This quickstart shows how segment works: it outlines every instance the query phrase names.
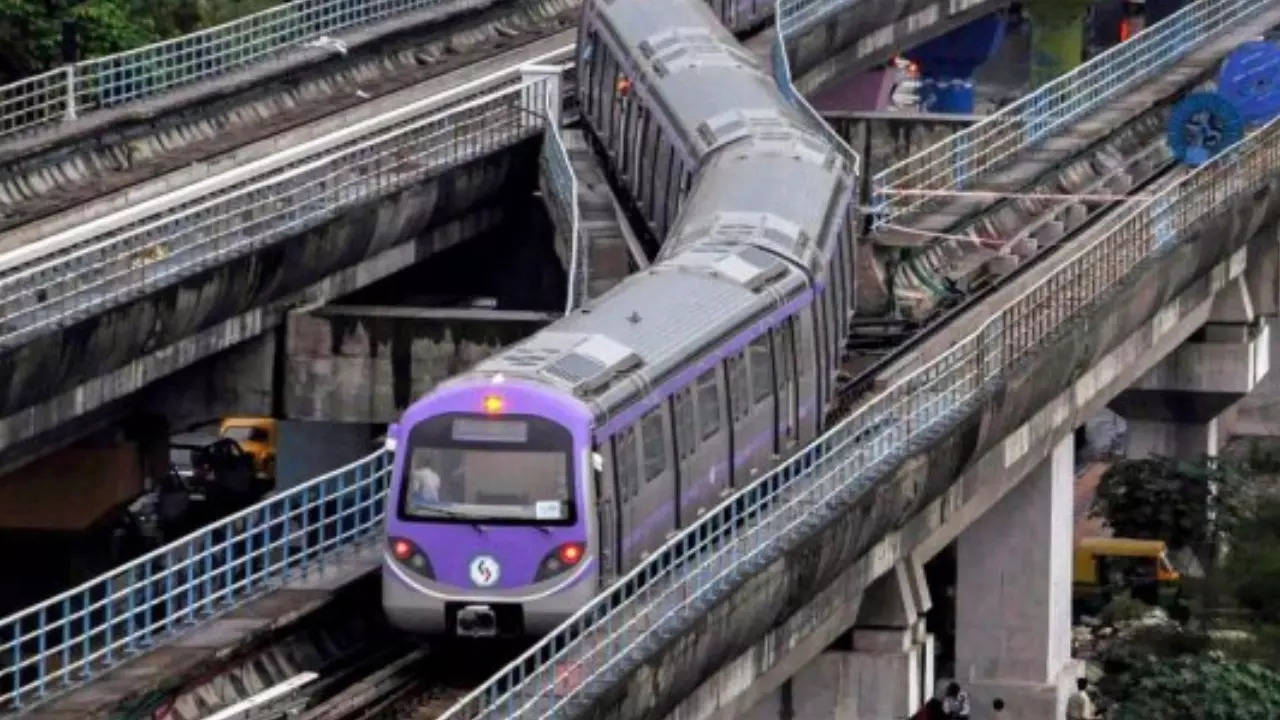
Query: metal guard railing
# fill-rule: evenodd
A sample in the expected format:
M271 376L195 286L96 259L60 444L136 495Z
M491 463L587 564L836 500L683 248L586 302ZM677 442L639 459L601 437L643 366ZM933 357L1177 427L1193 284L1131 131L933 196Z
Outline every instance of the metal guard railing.
M1271 0L1199 0L1056 79L978 123L881 172L872 179L875 225L880 226L948 198L928 196L920 192L957 190L1061 128L1112 101L1146 79L1154 76L1251 14L1271 5ZM911 194L894 194L892 190L910 190Z
M586 295L588 250L582 241L577 178L563 141L558 123L549 123L542 148L541 161L548 180L549 201L554 205L555 214L560 221L568 225L570 255L567 273L567 289L564 315L568 315L581 305ZM572 70L575 64L569 63L560 70Z
M542 131L549 112L559 115L561 77L543 75L524 79L516 73L507 81L467 96L445 108L282 165L272 165L256 175L126 225L53 250L33 260L0 271L0 349L28 341L35 335L73 322L315 226L352 207L383 196L449 168L500 149Z
M0 86L0 137L51 124L156 95L177 87L223 74L322 35L377 21L402 13L446 5L455 0L294 0L221 25L147 46L76 63Z
M162 640L226 611L267 590L323 569L380 537L392 453L381 450L361 460L268 499L151 552L138 559L39 604L0 620L0 710L23 710L65 690L85 684L109 668L160 644Z
M778 0L774 16L774 27L775 39L771 47L772 70L775 81L783 95L808 119L812 128L827 138L836 152L843 158L852 174L856 177L861 172L859 156L845 140L830 127L804 96L794 87L789 58L786 51L786 40L788 36L784 28L793 25L789 21L785 11L786 0Z
M900 380L808 446L803 452L730 498L650 555L650 559L610 587L517 660L442 716L450 720L562 716L583 709L633 669L650 660L666 642L687 629L742 582L797 545L913 453L941 437L999 385L1005 372L1029 358L1085 311L1105 304L1109 295L1139 264L1168 250L1184 231L1223 206L1227 201L1260 188L1280 175L1280 121L1276 121L1129 211L1120 220L1076 252L1059 269L1030 288L977 330L923 367Z

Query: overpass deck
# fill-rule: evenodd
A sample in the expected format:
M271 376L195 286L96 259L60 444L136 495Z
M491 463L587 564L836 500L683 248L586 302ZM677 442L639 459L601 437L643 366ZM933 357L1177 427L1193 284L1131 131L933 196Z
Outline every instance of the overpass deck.
M984 379L1001 371L1003 364L991 365L992 358L981 360L975 377L973 363L979 357L967 345L986 346L991 339L985 336L1003 332L1003 326L978 332L976 338L962 340L959 348L954 348L929 366L919 369L898 381L892 393L874 403L874 418L865 411L854 418L853 424L864 429L891 419L890 427L881 430L874 449L857 449L858 457L841 460L839 468L852 464L849 474L842 474L838 479L870 478L872 472L881 473L900 460L907 444L916 441L921 436L935 436L939 429L938 423L952 420L960 405L942 409L938 402L939 398L960 392L960 387L952 387L940 396L934 388L940 377L963 373L969 378L966 392L975 392ZM357 532L335 531L334 540L327 549L356 547L356 543L368 543L376 533L382 491L385 487L382 471L376 468L386 460L383 454L366 460L362 468L345 479L321 478L298 494L290 495L288 499L272 501L280 504L258 507L246 512L257 513L249 526L263 528L258 544L259 552L278 552L293 545L274 533L283 533L297 539L312 531L294 527L285 519L302 511L298 508L321 506L337 497L354 498L351 505L369 514L360 516L346 515L361 529ZM705 574L695 578L685 577L679 584L681 598L656 593L662 585L648 585L643 599L636 595L640 589L631 590L631 608L640 607L636 603L657 599L668 609L676 599L677 603L661 622L654 622L651 607L638 619L634 617L626 623L627 633L634 633L628 641L631 652L613 653L611 662L632 662L656 649L655 641L678 629L667 621L678 622L688 608L706 609L715 598L715 594L728 589L735 584L720 575L729 568L727 557L718 552L713 559L716 564L709 566L701 562L650 568L657 577L669 577L675 571L685 572L695 567ZM3 696L6 701L39 702L46 694L45 682L53 664L31 658L52 658L45 645L51 638L52 621L48 621L46 613L50 605L41 607L35 615L21 615L10 618L7 624L12 635L0 650L13 653L18 671L9 673L13 689ZM105 623L96 615L89 621L90 613L102 613L106 607L116 607L98 595L85 591L82 602L87 609L81 612L81 629L75 629L65 620L60 626L61 638L56 651L80 664L73 668L63 661L54 672L61 673L61 680L73 685L89 679L80 676L88 665L104 660L90 638L105 636L110 644L114 628L128 616L131 633L138 608L131 605L126 612ZM564 665L558 662L540 665L532 675L525 675L522 667L521 681L515 685L505 684L505 688L517 688L521 698L530 699L527 705L522 699L517 706L530 711L545 709L542 699L562 693L570 698L556 703L573 702L575 706L582 707L603 691L604 683L615 684L622 676L605 670L586 678L581 686L564 688L556 671ZM795 518L818 517L814 510L828 508L829 502L806 496L791 497L779 508L787 508L786 515L760 522L766 497L760 488L752 488L752 509L758 522L750 533L730 539L735 551L740 549L739 540L761 543L746 556L756 555L780 540L779 531L786 528L803 531L813 527L812 518L800 522ZM821 469L823 487L835 493L835 486L827 487L837 479L831 475L830 453L848 452L850 439L856 434L848 422L792 465L778 469L761 488L780 492L784 484L793 489L792 481L805 481ZM1158 208L1163 213L1181 211L1183 201L1200 212L1206 212L1234 198L1237 193L1252 192L1260 178L1277 169L1271 165L1272 156L1262 153L1250 168L1256 172L1246 177L1242 175L1238 184L1229 186L1214 185L1213 203L1204 203L1201 195L1205 189L1194 185L1186 186L1185 193L1172 196L1171 204ZM191 564L183 566L180 557L176 562L172 555L176 548L170 548L164 560L152 559L155 567L147 570L147 577L152 578L149 588L157 581L167 584L180 583L186 592L197 592L191 577L210 578L207 565L202 570ZM1108 264L1105 278L1101 279L1088 297L1082 296L1054 309L1053 316L1036 332L1042 335L1112 283L1116 282L1143 256L1139 253L1125 256L1125 262ZM185 616L159 612L156 607L157 595L146 595L150 624L148 632L155 632L155 643L189 619L193 622L205 622L209 615L195 617L189 604L182 606ZM499 691L486 688L470 700L469 709L459 716L483 716L488 708L510 707L513 698L510 690ZM270 568L271 572L258 578L254 586L244 585L245 597L257 595L269 587L276 587L290 571L300 567L297 555L292 560ZM687 558L695 558L708 551L708 528L700 527L695 531L703 533L701 541L695 541L695 535L687 535L673 542L673 551L681 549L694 553ZM187 558L211 558L215 551L226 552L226 541L215 540L217 528L205 532L209 540L200 540L210 549L185 553ZM106 597L116 599L126 598L132 604L137 584L130 569L128 593L113 592L112 588L120 588L121 578L106 582ZM1153 231L1148 223L1137 230L1121 228L1139 241ZM1007 347L1019 353L1026 352L1030 340L1022 338ZM254 533L237 530L235 536L238 542L253 543ZM1254 143L1272 143L1270 135L1251 138ZM610 608L592 606L591 612L614 612ZM84 651L69 649L84 638ZM175 568L186 568L185 584ZM29 654L33 643L39 646L37 654ZM229 574L227 586L237 585ZM1185 39L1192 49L1199 43ZM32 683L31 676L38 676L38 686ZM778 502L777 498L769 496L767 503ZM84 627L84 623L92 623L92 632ZM925 400L920 394L921 390L932 399ZM1106 97L1095 106L1106 106ZM708 514L708 522L720 514ZM236 601L226 607L237 607L241 601ZM1012 358L1004 358L1000 363L1011 362ZM772 533L770 538L763 538L765 532ZM733 510L733 506L726 506L726 513ZM1185 211L1178 222L1186 220ZM219 528L225 533L231 526ZM634 642L638 636L646 642ZM174 597L167 590L164 597ZM327 522L336 522L333 515ZM788 483L778 484L784 478ZM718 531L711 534L719 538Z

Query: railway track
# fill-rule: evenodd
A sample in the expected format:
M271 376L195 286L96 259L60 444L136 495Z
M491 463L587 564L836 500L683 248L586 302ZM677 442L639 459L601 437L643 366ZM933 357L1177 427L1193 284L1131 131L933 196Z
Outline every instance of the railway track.
M290 146L501 69L513 54L540 41L572 42L579 0L520 0L451 18L421 37L400 39L372 53L317 72L313 78L283 78L267 86L170 113L139 128L0 161L0 252L114 211L276 151L283 136Z
M837 388L837 404L828 418L828 426L849 414L863 400L894 380L894 368L937 337L942 328L953 328L1001 289L1017 281L1074 240L1099 227L1106 218L1129 200L1112 199L1084 202L1084 216L1058 239L1042 245L1007 275L979 277L956 299L926 322L918 323L880 319L853 319L855 332L851 333L843 379ZM1169 156L1163 134L1158 132L1142 143L1141 148L1078 188L1076 194L1104 197L1108 187L1121 176L1127 175L1133 180L1126 196L1145 195L1176 180L1181 174L1179 167ZM1019 236L1025 236L1041 228L1053 218L1064 214L1075 201L1063 198L1048 204L1027 220ZM958 225L967 228L1015 203L1017 199L1004 199ZM859 325L877 328L874 336L856 333ZM1084 154L1097 152L1096 145ZM883 338L884 342L875 342L876 337Z

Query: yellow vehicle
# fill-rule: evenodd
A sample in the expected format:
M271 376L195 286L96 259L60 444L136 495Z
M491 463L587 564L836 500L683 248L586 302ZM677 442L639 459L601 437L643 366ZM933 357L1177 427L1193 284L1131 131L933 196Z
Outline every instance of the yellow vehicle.
M1171 609L1181 598L1181 575L1168 560L1166 543L1162 541L1126 538L1094 537L1080 540L1075 547L1073 578L1073 606L1076 614L1097 612L1117 594L1128 590L1134 598L1153 606L1161 606Z
M220 437L234 440L248 454L252 457L256 476L261 479L274 479L276 473L277 421L271 418L257 417L230 417L222 421L219 433Z

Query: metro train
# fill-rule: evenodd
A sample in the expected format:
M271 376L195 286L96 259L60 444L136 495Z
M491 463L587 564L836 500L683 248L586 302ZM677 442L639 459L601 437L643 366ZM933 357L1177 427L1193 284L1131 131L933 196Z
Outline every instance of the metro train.
M682 528L818 434L831 403L855 292L853 266L856 170L782 95L756 60L742 52L708 6L696 0L667 0L656 14L652 0L588 0L584 5L579 61L584 125L599 139L619 180L634 191L648 221L667 238L656 262L570 315L437 387L409 407L387 435L395 450L387 512L382 584L384 610L392 624L408 631L471 637L540 634L553 628Z

